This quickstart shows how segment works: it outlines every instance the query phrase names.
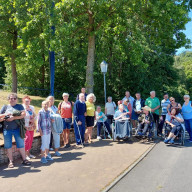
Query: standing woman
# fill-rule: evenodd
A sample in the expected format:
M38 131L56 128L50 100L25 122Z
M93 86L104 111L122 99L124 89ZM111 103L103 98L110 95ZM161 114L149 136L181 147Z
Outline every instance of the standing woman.
M190 96L188 95L184 95L184 101L185 101L182 107L182 111L185 124L185 127L188 133L189 133L189 138L190 136L189 142L192 142L192 102L190 100Z
M95 115L95 107L94 103L96 100L96 98L94 94L92 93L90 93L87 97L86 105L87 113L86 120L87 128L85 134L86 132L85 138L85 142L91 143L92 141L91 142L92 134L92 130L94 125Z
M61 155L58 150L59 150L60 146L60 134L54 131L53 132L53 128L51 132L51 137L50 144L52 147L52 141L53 139L55 154L57 156L61 156ZM48 96L46 100L49 102L49 106L48 109L50 112L50 113L54 115L54 114L58 114L58 109L54 104L54 97L52 96ZM52 148L51 146L50 148Z
M63 120L63 131L62 135L63 133L64 148L66 148L70 147L69 140L70 131L71 127L72 119L72 105L74 105L74 103L69 101L68 98L69 100L69 94L67 93L63 93L63 101L59 103L58 107L59 111L60 114Z
M25 137L24 142L25 140L25 147L26 159L29 160L31 159L29 158L34 158L36 157L31 154L30 155L30 150L32 146L33 139L34 133L35 127L36 129L35 123L36 115L34 110L34 106L30 105L31 99L29 96L24 96L22 100L23 102L23 106L25 110L26 116L24 117L25 121L25 126L26 130Z

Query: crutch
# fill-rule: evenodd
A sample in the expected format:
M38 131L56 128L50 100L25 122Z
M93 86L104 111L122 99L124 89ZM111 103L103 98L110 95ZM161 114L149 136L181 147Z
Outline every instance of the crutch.
M82 147L83 148L84 147L81 136L79 127L77 122L76 119L74 119L78 129L78 132L79 134Z
M111 136L108 131L103 121L104 134L104 139L106 139L105 133L106 131L110 139L112 139Z

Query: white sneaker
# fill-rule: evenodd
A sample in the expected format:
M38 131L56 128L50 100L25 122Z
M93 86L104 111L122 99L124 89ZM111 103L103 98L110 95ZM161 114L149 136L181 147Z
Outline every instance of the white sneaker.
M28 156L26 156L26 160L28 160L29 162L30 158L29 156Z
M31 154L30 154L29 158L30 156L30 158L35 159L37 157L35 156Z
M99 136L97 136L97 140L101 140L102 138Z

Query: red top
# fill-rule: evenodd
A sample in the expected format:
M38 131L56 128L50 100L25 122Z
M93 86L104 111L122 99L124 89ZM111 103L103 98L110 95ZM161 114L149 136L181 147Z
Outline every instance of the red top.
M72 118L72 106L70 102L68 101L67 103L63 101L60 107L59 106L60 110L59 108L61 116L63 118Z

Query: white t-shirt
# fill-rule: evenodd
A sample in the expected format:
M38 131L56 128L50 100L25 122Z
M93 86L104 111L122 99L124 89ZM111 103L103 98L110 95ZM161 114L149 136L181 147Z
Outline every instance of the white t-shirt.
M113 102L109 102L111 103L107 102L105 105L105 108L107 112L106 114L109 115L114 115L115 113L116 104Z

